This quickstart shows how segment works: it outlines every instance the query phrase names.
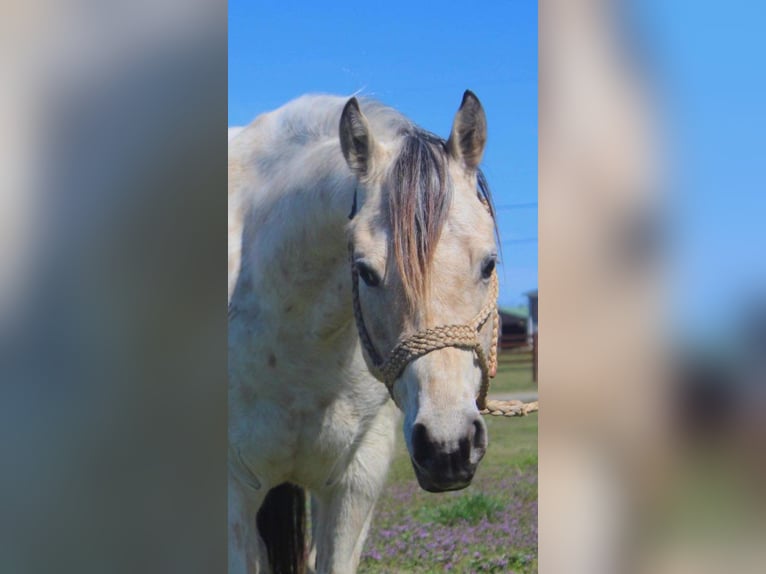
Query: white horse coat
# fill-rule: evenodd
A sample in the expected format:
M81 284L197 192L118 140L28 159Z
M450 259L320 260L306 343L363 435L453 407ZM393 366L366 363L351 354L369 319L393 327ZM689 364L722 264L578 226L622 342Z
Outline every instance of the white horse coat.
M229 139L229 313L230 573L268 572L276 568L266 535L254 521L270 490L288 482L311 492L314 534L310 559L317 572L355 572L375 504L383 485L393 450L398 412L385 387L369 373L354 321L350 276L349 243L371 245L364 256L383 265L386 283L397 277L386 240L370 243L385 231L376 227L381 215L373 204L381 192L373 177L380 179L396 153L402 130L414 127L397 112L374 102L362 102L364 112L344 109L347 99L330 96L304 96L273 112L261 116ZM405 438L411 453L420 454L421 465L413 463L418 473L438 472L425 468L446 448L454 457L459 445L471 451L469 481L487 443L474 405L478 370L469 352L446 349L419 359L408 366L394 390L397 401L405 412ZM450 185L472 187L472 194L454 192L445 209L463 212L462 220L449 219L439 239L453 249L473 249L464 263L443 265L447 273L428 315L445 315L449 306L464 305L463 319L471 316L482 303L485 291L473 270L494 247L492 221L475 198L476 182L469 177L477 163L466 155L465 164L449 166ZM349 114L348 125L369 129L371 146L342 150L338 132L341 114ZM448 371L467 383L454 390L429 391L427 372ZM423 327L419 314L412 324L399 320L389 335L373 321L372 334L382 349L390 348L389 340L406 327ZM363 285L365 314L376 316L375 298L382 291ZM357 194L361 207L360 219L349 224L349 212ZM460 274L471 276L470 290L455 283ZM413 439L413 427L420 421L423 438ZM292 508L300 514L303 498L297 498ZM463 487L452 479L443 489ZM435 262L450 260L435 250Z

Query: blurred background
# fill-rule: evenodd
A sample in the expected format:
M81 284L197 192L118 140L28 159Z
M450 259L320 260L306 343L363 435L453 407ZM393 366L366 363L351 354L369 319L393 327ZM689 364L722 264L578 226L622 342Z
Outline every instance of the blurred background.
M571 1L540 2L539 56L540 92L539 106L540 288L545 293L540 312L540 570L544 572L762 572L764 568L764 477L766 382L764 367L764 214L763 132L765 83L759 60L765 45L759 26L765 11L758 3Z
M0 65L2 69L0 155L0 455L0 572L223 572L226 564L226 137L226 5L203 2L53 2L5 2L0 20Z

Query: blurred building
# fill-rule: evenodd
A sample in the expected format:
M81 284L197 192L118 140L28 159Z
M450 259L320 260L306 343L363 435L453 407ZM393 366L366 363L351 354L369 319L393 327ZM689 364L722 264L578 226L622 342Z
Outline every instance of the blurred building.
M501 349L509 349L533 345L533 338L538 328L538 291L535 289L524 294L528 300L527 305L520 305L513 307L502 307L498 309L500 317L499 345Z
M514 307L503 307L498 309L500 317L500 329L498 342L500 349L509 349L521 347L528 345L529 321L529 311L527 307L523 306L518 306Z

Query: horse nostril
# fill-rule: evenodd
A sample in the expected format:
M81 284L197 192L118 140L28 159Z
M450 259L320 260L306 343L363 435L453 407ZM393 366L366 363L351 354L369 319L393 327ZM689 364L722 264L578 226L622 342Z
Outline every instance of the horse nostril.
M486 427L482 419L477 419L473 421L471 433L473 435L471 441L472 450L471 455L472 462L475 464L482 458L486 450L487 445L486 432Z
M426 427L420 423L416 423L413 427L412 436L413 458L419 464L423 464L430 456L431 447L428 438Z
M474 447L479 447L484 445L485 428L481 421L477 419L473 422L472 437L472 443Z

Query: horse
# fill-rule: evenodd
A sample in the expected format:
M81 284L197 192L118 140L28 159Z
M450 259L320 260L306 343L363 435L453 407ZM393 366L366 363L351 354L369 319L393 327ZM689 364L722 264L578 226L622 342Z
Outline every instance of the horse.
M397 111L370 98L306 95L257 118L229 140L229 573L284 572L355 573L363 545L392 457L399 420L417 481L422 488L435 493L467 487L487 448L487 430L480 413L496 350L497 244L495 219L489 187L479 167L487 138L486 116L478 97L466 90L446 140L424 130ZM311 493L311 546L306 546L306 492Z

